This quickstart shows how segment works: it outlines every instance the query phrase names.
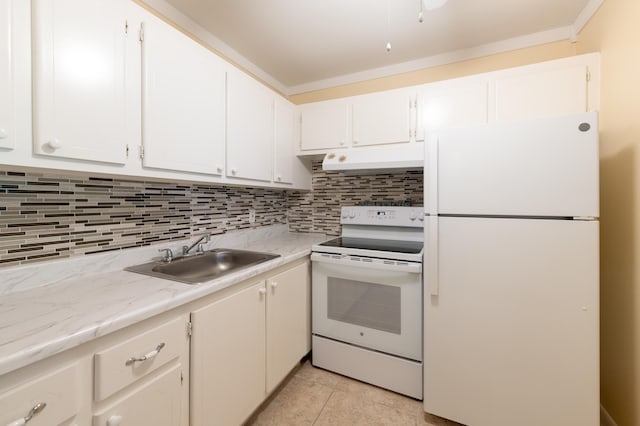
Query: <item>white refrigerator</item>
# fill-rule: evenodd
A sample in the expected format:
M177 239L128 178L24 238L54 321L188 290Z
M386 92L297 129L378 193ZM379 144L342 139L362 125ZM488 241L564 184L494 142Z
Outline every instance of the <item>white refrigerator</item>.
M443 131L429 140L425 147L424 376L424 408L426 412L472 426L589 426L599 426L599 201L598 125L596 112L514 123L493 124Z

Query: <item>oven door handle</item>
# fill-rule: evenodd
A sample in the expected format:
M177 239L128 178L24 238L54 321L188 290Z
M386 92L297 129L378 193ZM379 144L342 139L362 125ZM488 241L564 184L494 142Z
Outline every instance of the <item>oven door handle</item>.
M414 273L418 274L422 272L422 263L400 261L401 263L394 261L388 261L394 263L385 263L385 261L381 259L376 259L372 261L357 261L349 257L333 257L337 255L315 253L311 253L311 260L320 263L334 264L346 266L381 270L395 272L399 272Z

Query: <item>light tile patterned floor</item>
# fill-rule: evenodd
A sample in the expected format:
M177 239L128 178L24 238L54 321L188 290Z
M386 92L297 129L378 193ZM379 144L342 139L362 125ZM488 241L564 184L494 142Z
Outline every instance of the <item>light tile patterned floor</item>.
M450 426L459 424L424 414L422 410L422 402L314 367L307 360L279 389L253 418L246 424L258 426L299 426L312 425L316 426L331 425L402 426L406 425L417 426Z

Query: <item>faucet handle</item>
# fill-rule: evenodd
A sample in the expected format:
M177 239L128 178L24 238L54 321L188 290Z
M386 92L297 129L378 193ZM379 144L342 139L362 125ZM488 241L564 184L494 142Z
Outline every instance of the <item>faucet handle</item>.
M165 254L163 260L165 262L171 262L173 259L173 254L171 249L166 248L164 249L158 249L159 252L165 252Z

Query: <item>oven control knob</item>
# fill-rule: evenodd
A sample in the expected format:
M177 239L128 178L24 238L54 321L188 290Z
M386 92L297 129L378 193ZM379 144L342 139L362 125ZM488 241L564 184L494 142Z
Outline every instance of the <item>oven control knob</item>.
M353 219L356 217L356 213L355 210L351 210L349 214L349 216L352 220Z
M410 213L410 217L409 217L411 221L415 221L416 220L418 216L415 211L413 211Z
M424 221L424 217L423 215L419 215L418 217L419 221L423 222Z
M348 210L344 209L342 211L342 218L345 219L349 216L349 214Z

